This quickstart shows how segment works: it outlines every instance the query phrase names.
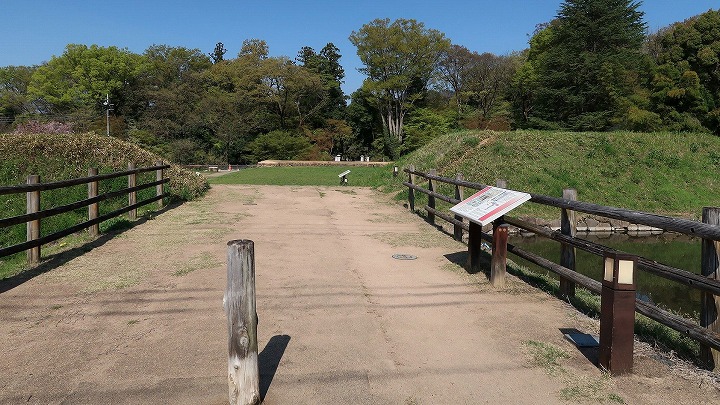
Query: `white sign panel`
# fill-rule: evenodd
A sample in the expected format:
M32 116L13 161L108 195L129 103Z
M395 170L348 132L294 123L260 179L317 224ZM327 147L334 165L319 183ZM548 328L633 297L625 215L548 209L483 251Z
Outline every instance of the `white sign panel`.
M501 216L509 212L531 198L530 194L494 187L487 187L449 209L454 213L483 226L490 223Z

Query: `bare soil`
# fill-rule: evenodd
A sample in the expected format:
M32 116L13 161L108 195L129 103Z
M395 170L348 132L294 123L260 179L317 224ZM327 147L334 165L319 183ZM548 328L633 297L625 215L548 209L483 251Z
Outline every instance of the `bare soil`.
M607 377L592 363L593 353L582 353L562 337L566 328L597 334L598 324L561 302L512 278L504 291L493 290L484 274L469 275L458 263L464 263L467 248L370 188L215 186L204 199L173 208L110 239L93 244L82 256L72 251L37 276L17 285L0 289L0 382L0 403L61 404L227 404L227 332L222 300L225 284L226 241L237 239L255 240L262 395L266 404L535 404L591 402L642 404L720 404L720 392L701 374L676 369L671 362L659 361L650 349L637 347L634 375ZM549 366L533 359L530 342L566 353ZM395 253L415 255L417 260L393 260Z

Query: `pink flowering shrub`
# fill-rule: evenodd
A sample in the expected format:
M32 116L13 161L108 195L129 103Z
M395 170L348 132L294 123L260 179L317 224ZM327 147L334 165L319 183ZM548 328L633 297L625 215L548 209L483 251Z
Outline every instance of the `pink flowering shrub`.
M16 134L73 134L74 132L71 124L54 121L45 122L35 121L28 121L17 126L13 133Z

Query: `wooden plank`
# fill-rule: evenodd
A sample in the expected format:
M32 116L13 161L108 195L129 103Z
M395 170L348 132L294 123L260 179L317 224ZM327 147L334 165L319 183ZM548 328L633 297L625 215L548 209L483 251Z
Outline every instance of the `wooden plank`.
M701 247L701 275L707 278L715 280L720 279L720 242L708 239L703 239ZM703 292L701 298L701 305L700 326L707 328L710 331L720 334L720 320L717 318L720 313L720 296L707 292ZM720 352L707 346L701 346L701 362L709 369L715 371L720 370ZM720 208L712 207L704 207L702 214L702 222L713 225L720 225Z
M509 227L503 222L502 217L493 222L493 234L492 255L491 264L490 283L497 288L504 288L506 280L507 252L507 244L509 229Z
M88 200L92 200L97 197L98 193L98 181L89 181L88 184ZM97 202L88 205L88 220L91 221L95 219L99 216L99 206ZM94 224L89 226L89 232L90 236L94 238L99 235L99 224ZM88 173L88 177L92 177L97 176L98 172L98 168L89 168Z
M128 188L132 189L132 188L136 186L136 179L137 173L132 173L128 175ZM135 191L130 191L128 194L128 205L130 206L134 205L137 201L137 195ZM128 212L128 217L130 221L135 221L137 218L137 210L133 209ZM134 163L128 163L128 171L134 170L136 168Z
M100 216L92 221L87 221L70 227L52 234L41 237L33 241L29 241L0 249L0 257L6 256L27 250L59 239L63 237L83 230L94 224L98 224L104 221L114 218L127 212L131 209L140 207L149 204L158 200L166 196L155 196L137 203L133 206L122 208Z
M156 187L156 196L159 197L158 202L158 209L163 209L164 203L162 196L164 195L164 189L162 184L158 184ZM156 168L157 166L156 175L156 181L162 181L164 176L163 169L163 162L159 161L161 162L156 162Z
M408 177L409 188L408 193L408 200L409 208L413 213L415 210L415 200L414 189L413 187L415 182L415 178L413 173L415 170L414 165L410 165L406 170L410 170Z
M124 189L102 194L93 198L79 201L65 205L43 210L30 214L25 214L18 216L2 219L0 219L0 228L23 223L34 220L46 218L55 215L81 208L113 198L124 195L131 191L137 191L157 186L159 184L164 184L169 182L169 178L165 178L159 182L153 182L137 186L131 189ZM138 204L136 207L142 206L144 204ZM157 200L154 198L153 202Z
M720 280L710 279L706 277L660 263L643 257L638 257L638 269L700 290L712 293L716 295L720 295ZM527 230L536 234L559 242L568 244L580 249L596 255L601 256L608 252L627 253L582 239L565 236L558 232L547 229L516 218L505 216L505 222L516 227Z
M433 194L436 193L433 182L430 178L428 181L428 190L431 194L428 194L428 206L435 210L436 206L435 198ZM430 224L435 224L435 215L428 210L428 215L427 219ZM430 169L428 173L432 175L436 175L437 173L435 169Z
M530 193L532 197L530 201L536 203L591 214L624 221L636 224L640 224L697 237L716 240L720 240L720 226L711 225L696 221L670 217L656 214L643 212L579 201L572 201L560 198ZM421 172L411 171L413 175L450 184L459 185L469 188L480 190L487 186L483 184L465 181L458 181L454 179L438 176L432 176Z
M130 171L122 171L113 173L100 175L53 182L8 186L0 187L0 195L23 193L31 191L44 191L72 186L86 184L92 181L99 181L121 177L125 176L131 173ZM135 169L133 172L140 173L155 171L159 169L167 169L171 167L168 165L163 165L161 166L155 166L144 168Z
M458 241L462 241L463 233L463 228L460 224L454 223L454 238ZM455 199L460 201L464 200L464 187L455 184ZM454 219L458 222L463 223L463 217L455 213ZM463 176L460 172L456 176L456 180L463 181Z
M40 211L40 191L28 191L26 194L26 210L27 214L33 214ZM40 219L36 220L30 221L26 223L26 241L31 242L40 238ZM30 266L36 266L40 261L41 252L40 251L40 246L35 246L27 251L27 261ZM27 178L27 185L33 185L38 184L40 181L38 175L29 175Z
M233 240L228 243L227 258L228 262L227 275L227 287L225 292L224 305L227 316L228 336L228 376L229 398L231 405L252 405L260 403L256 305L255 288L255 275L254 242L250 240Z
M573 238L576 236L576 224L575 211L568 209L561 209L561 233L566 236ZM561 243L561 249L560 264L564 267L574 271L576 270L576 252L575 247L569 244ZM575 293L575 284L565 278L560 278L560 295L567 298L574 297ZM577 191L573 189L563 189L563 198L568 200L577 201Z

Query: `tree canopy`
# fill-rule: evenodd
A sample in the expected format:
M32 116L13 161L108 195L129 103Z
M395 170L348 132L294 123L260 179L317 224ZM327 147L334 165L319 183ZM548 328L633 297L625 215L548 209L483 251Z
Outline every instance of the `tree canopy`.
M364 66L359 70L368 76L364 86L381 112L384 126L390 136L395 138L399 144L403 142L403 124L406 114L415 102L421 97L428 84L436 73L437 65L442 53L450 46L450 42L443 33L436 30L425 28L424 24L411 19L399 19L392 22L388 19L376 19L351 34L350 40L357 48L357 53Z

